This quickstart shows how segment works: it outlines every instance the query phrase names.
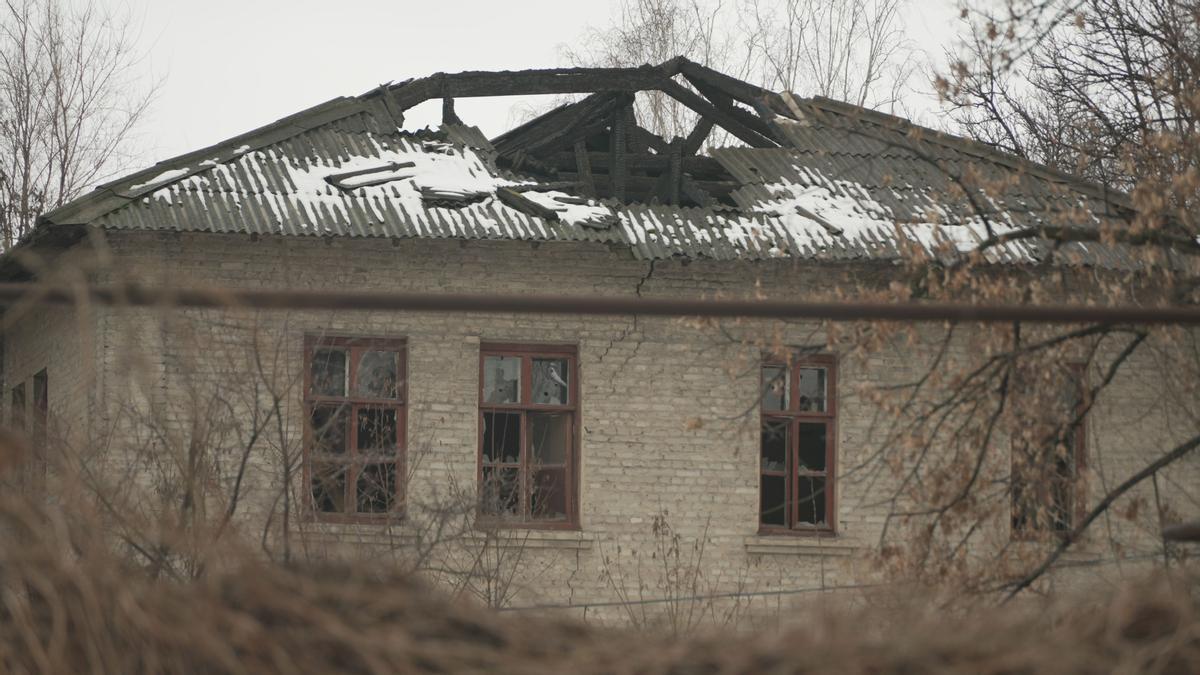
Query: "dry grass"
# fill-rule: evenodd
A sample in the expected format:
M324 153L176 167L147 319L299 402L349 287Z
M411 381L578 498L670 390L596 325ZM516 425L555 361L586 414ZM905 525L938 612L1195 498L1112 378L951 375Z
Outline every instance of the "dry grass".
M155 580L100 541L93 523L0 507L0 663L6 673L442 673L446 672L581 673L960 673L1200 672L1200 618L1195 579L1163 576L1104 596L1052 608L980 610L967 619L912 609L796 617L799 628L673 640L515 614L497 614L472 605L452 602L418 581L375 570L340 568L299 568L223 561L195 582Z

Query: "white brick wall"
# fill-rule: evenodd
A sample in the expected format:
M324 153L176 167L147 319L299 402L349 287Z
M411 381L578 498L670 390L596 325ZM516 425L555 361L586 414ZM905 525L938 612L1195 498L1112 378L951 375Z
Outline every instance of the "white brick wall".
M358 312L173 312L115 309L82 326L63 310L30 316L6 336L5 373L19 379L50 363L52 381L77 383L52 390L52 406L59 418L87 418L92 439L108 428L142 440L111 443L107 458L131 484L154 485L143 473L151 443L139 425L153 416L179 449L203 437L217 463L211 485L229 487L253 406L269 410L268 384L280 393L287 447L297 449L303 423L298 382L305 332L408 338L409 448L422 457L409 489L414 501L444 490L450 478L469 488L475 484L479 349L480 341L570 343L580 349L581 419L581 534L536 535L524 544L513 604L612 601L602 573L620 559L627 585L636 590L633 550L643 558L656 546L650 523L662 511L685 543L684 559L692 559L692 544L705 533L705 591L798 589L871 580L869 569L840 554L877 538L887 511L862 480L839 484L837 539L805 542L758 537L758 347L727 338L780 339L785 345L825 345L829 333L819 322L724 322L726 332L688 320L657 318ZM805 297L849 280L886 279L886 265L841 266L808 262L736 263L660 261L653 266L601 245L499 242L319 240L211 235L112 233L113 275L157 283L275 288L565 294L663 297L748 296ZM1149 453L1194 428L1166 403L1148 358L1118 379L1092 419L1091 450L1104 479L1091 482L1093 494L1129 475ZM877 352L865 363L845 362L840 370L839 465L852 466L876 449L877 411L855 397L857 384L895 382L916 372L931 350L895 350ZM270 546L280 550L281 473L279 432L271 427L252 453L238 528L253 541L270 520ZM341 548L355 555L387 555L389 539L368 527L296 525L290 541L302 554L325 554L329 538L360 543ZM1200 483L1194 460L1160 481L1160 491L1181 510L1195 505L1179 496ZM1119 526L1125 553L1155 550L1149 526ZM643 597L661 597L657 562L645 561ZM791 603L790 597L755 599L760 610ZM159 494L145 504L172 504L171 496ZM86 386L99 402L88 416ZM620 610L607 608L599 614L620 617ZM96 353L83 345L94 337ZM222 508L215 496L208 509Z

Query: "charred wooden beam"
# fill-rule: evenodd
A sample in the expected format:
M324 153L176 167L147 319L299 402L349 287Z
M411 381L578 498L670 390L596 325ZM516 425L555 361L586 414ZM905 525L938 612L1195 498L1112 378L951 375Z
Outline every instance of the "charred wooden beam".
M714 127L713 120L706 118L701 118L694 129L689 134L683 143L682 152L685 157L695 155L700 151L711 132Z
M443 124L462 124L462 120L457 115L455 109L455 102L453 98L448 97L443 99L442 120Z
M749 128L731 114L716 107L707 100L673 81L665 81L660 89L686 106L704 117L712 119L716 123L744 142L753 147L760 148L771 148L778 147L778 143L767 137Z
M681 156L682 172L700 179L730 179L729 173L716 159L704 156ZM656 175L670 171L670 154L631 153L626 155L626 165L631 173L648 173ZM578 170L579 165L577 152L561 152L543 157L543 162L559 171L568 171L575 169L581 176L583 172ZM589 167L593 173L598 172L608 173L611 169L611 154L602 152L587 152Z
M591 164L585 141L581 139L576 141L574 145L574 158L582 189L589 196L596 196L596 188L592 173Z
M404 179L412 176L397 176L396 172L416 167L414 162L395 162L377 167L333 174L326 176L324 181L337 188L343 190L351 190L364 187L368 187ZM368 179L356 182L352 185L346 185L345 181L377 174L390 174L374 180Z
M610 176L613 196L619 200L626 201L626 181L628 170L626 159L629 123L629 119L624 110L620 110L614 116L610 143L611 161Z
M777 132L763 118L736 105L733 98L721 90L708 84L703 80L687 78L698 91L712 102L714 106L731 115L745 126L762 135L773 140L778 140ZM758 106L765 105L760 102L751 104Z
M637 68L580 68L495 72L465 72L453 74L440 73L407 84L392 91L391 100L404 111L432 98L457 98L524 95L587 93L605 91L639 91L657 88L664 78L664 73L651 65Z
M546 176L555 176L559 172L555 167L529 154L523 150L518 150L510 154L496 156L497 164L516 171L528 171Z
M666 154L669 150L669 143L659 136L639 126L635 125L629 128L629 139L631 149L641 150L652 149L661 154Z
M544 153L559 149L572 147L576 140L589 137L608 124L609 116L615 111L629 105L633 99L633 94L628 92L605 92L587 98L566 108L551 117L545 117L540 124L529 126L520 135L507 134L494 140L493 144L501 155L510 154L518 150L534 153Z
M683 58L678 65L679 71L692 83L702 82L721 91L730 97L752 107L758 102L764 102L777 114L791 115L790 110L783 98L777 93L746 82Z
M539 217L551 222L559 222L559 216L557 212L538 203L526 197L520 192L507 188L496 189L496 195L501 202L527 215Z

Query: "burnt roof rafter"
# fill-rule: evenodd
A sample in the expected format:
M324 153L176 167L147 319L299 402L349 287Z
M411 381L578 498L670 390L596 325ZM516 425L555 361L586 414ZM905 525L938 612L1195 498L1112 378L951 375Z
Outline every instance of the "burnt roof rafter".
M781 144L768 123L753 112L734 105L733 100L756 109L763 105L774 114L792 115L778 94L712 70L679 56L656 66L646 65L634 68L569 68L517 71L442 73L374 90L363 97L383 96L390 107L402 112L431 99L532 95L598 94L621 92L661 91L752 147L777 147ZM502 142L527 129L549 122L572 107L567 105L555 109L543 116L495 140ZM681 74L704 95L697 94L673 79Z
M647 65L634 68L577 68L504 72L443 73L380 88L363 97L385 100L388 109L402 112L431 99L442 98L444 121L457 121L453 101L459 97L589 94L579 100L559 106L489 141L501 166L549 179L570 181L578 193L630 202L709 205L714 198L732 206L731 193L738 186L732 175L716 162L693 159L716 126L752 148L779 148L785 138L771 120L780 112L792 116L780 95L721 74L679 56L657 66ZM698 114L698 124L685 138L669 141L638 124L633 103L638 92L658 90Z

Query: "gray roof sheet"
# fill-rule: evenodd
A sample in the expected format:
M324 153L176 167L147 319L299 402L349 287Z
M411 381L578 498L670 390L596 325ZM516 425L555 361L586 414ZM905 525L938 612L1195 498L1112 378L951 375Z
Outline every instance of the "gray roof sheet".
M1122 217L1120 196L1104 195L1071 179L950 137L914 134L912 126L850 106L818 99L794 101L803 114L801 121L773 120L789 146L775 149L727 148L710 152L743 186L733 194L739 209L707 209L586 202L496 168L490 143L477 129L456 124L437 131L402 131L375 98L337 99L214 147L177 158L114 182L44 217L49 224L86 224L114 230L157 230L311 236L589 241L625 246L638 258L763 259L785 257L839 260L896 258L910 245L942 258L974 247L988 232L1018 229L1083 212L1091 226ZM988 256L997 263L1029 263L1049 259L1063 263L1129 268L1133 259L1120 247L1074 244L1054 249L1034 239L996 247ZM557 222L526 214L496 199L496 189L512 187L561 214ZM1004 195L988 197L978 186L1003 183ZM330 177L367 172L335 187ZM370 178L383 182L347 187L346 182Z

